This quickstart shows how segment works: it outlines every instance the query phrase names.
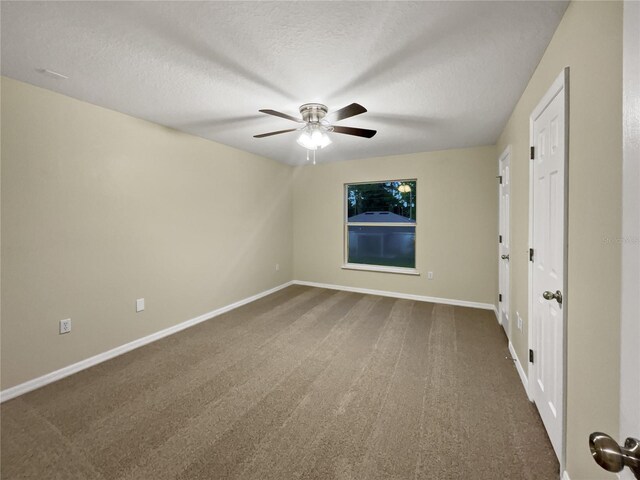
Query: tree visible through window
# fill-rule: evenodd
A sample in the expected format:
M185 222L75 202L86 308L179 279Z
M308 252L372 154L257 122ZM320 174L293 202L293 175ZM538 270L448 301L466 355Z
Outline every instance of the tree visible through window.
M345 226L347 263L406 268L415 268L415 243L417 184L416 180L401 180L370 183L346 184L346 222Z

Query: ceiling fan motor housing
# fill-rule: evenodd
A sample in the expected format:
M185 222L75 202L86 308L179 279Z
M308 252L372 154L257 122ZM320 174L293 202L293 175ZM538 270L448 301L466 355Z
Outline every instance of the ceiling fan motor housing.
M327 115L328 109L325 105L316 103L307 103L300 106L299 110L301 115L303 119L306 123L318 123Z

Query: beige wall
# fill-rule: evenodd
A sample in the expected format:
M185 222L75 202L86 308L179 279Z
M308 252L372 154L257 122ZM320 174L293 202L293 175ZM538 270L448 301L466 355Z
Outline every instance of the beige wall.
M618 431L619 381L620 248L617 240L621 230L621 146L622 4L618 2L572 2L569 7L529 84L517 105L498 143L498 151L512 144L512 251L511 318L513 322L517 310L525 321L522 333L512 324L512 340L520 360L527 359L527 276L529 159L529 114L565 66L570 66L569 219L568 292L566 292L568 321L567 450L567 470L572 480L580 480L609 478L604 470L599 469L590 457L587 440L592 431L601 430L615 435Z
M291 167L266 159L2 77L2 326L2 390L291 280L292 276L292 232ZM70 334L58 335L58 320L70 317L74 326ZM145 297L146 311L135 314L135 299Z
M299 280L484 303L495 304L497 284L497 210L496 151L493 146L340 162L299 167L294 171L294 277ZM420 276L374 272L343 270L344 183L416 178L418 183L416 258ZM434 271L434 280L427 280L427 271Z

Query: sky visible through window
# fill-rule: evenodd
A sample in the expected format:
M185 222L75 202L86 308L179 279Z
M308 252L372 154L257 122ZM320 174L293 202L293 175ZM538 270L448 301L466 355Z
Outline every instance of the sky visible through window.
M347 185L347 195L348 217L352 217L359 214L369 212L391 212L409 219L415 221L416 217L416 197L417 193L415 180L399 180L401 181L370 183L360 183Z
M347 202L348 212L347 216L351 219L351 217L369 212L390 212L415 222L416 216L416 201L417 197L416 184L416 180L410 180L406 181L394 181L371 183L353 184L347 185ZM394 221L395 216L389 216L389 221ZM359 219L357 221L363 221Z

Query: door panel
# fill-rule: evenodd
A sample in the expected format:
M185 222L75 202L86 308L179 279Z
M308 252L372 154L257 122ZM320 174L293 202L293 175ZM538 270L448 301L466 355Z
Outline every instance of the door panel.
M621 347L620 398L620 434L618 440L622 443L626 437L640 438L640 374L640 315L640 202L640 2L624 2L623 94L624 98L623 107L623 198L622 239L633 239L622 244ZM619 477L624 480L634 478L630 470L626 467Z
M563 421L564 316L563 304L555 299L544 299L544 292L562 292L564 279L565 211L565 105L564 88L560 88L549 98L545 98L532 118L532 144L535 148L532 172L533 179L532 206L532 245L534 252L532 271L532 332L531 345L534 352L534 362L531 367L532 389L531 395L539 411L557 456L561 458L562 451Z
M499 174L501 177L501 182L499 186L499 234L501 237L501 241L499 245L499 288L502 296L502 300L499 305L499 316L500 322L503 327L508 338L510 338L510 320L509 316L510 308L510 261L507 259L501 259L503 255L510 256L510 190L511 186L510 181L510 148L507 148L501 156L499 160Z

